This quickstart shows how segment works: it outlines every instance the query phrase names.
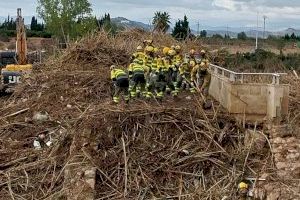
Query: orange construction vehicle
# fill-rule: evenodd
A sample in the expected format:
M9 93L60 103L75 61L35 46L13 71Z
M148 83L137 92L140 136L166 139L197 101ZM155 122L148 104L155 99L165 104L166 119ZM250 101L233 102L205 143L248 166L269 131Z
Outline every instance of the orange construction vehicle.
M13 92L15 85L19 83L22 76L31 72L32 68L32 64L28 64L27 55L27 50L26 31L24 21L24 20L21 13L21 8L18 8L17 11L16 27L17 31L16 48L16 56L15 60L17 61L17 64L12 64L7 66L1 70L1 75L2 83L1 88L2 92L10 93Z

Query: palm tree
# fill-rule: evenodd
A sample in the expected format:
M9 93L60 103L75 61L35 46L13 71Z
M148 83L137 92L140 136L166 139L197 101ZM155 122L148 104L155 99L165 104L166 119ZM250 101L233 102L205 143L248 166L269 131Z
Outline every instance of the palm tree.
M170 27L170 17L169 13L165 12L161 12L160 11L156 12L154 17L153 18L152 24L154 25L154 31L156 31L166 33Z

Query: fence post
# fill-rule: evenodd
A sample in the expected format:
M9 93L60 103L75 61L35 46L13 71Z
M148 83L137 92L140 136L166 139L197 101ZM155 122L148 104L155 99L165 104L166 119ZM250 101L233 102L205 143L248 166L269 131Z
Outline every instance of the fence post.
M230 74L230 81L235 82L236 81L236 77L235 74L231 73Z

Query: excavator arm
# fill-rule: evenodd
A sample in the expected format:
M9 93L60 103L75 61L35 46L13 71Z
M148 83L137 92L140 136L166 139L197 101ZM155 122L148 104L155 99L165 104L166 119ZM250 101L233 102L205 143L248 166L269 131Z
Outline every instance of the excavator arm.
M17 60L19 65L26 65L27 63L27 46L26 35L26 31L23 16L22 18L21 8L18 8L17 11L16 27L17 31L16 50Z

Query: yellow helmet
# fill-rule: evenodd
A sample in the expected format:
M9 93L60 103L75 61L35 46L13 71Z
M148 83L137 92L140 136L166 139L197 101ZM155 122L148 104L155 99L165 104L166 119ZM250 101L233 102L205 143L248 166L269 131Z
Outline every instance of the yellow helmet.
M201 50L200 54L201 53L202 54L206 54L206 51L205 50Z
M200 67L205 67L206 64L203 62L201 62L200 65Z
M111 65L110 68L110 70L112 70L116 68L116 66L115 65Z
M169 53L170 49L169 47L164 47L163 50L163 54L166 55Z
M193 49L190 50L190 55L193 55L197 52Z
M244 182L240 182L238 186L239 189L248 189L248 184Z
M158 53L159 49L155 47L153 51L155 52L153 53Z
M181 46L180 45L176 45L175 48L175 49L177 52L181 51Z
M139 51L143 51L143 47L140 45L139 45L136 50Z
M154 47L150 46L147 46L145 49L146 52L153 52L154 51Z
M170 51L169 49L168 55L172 56L176 55L176 51L172 49Z

